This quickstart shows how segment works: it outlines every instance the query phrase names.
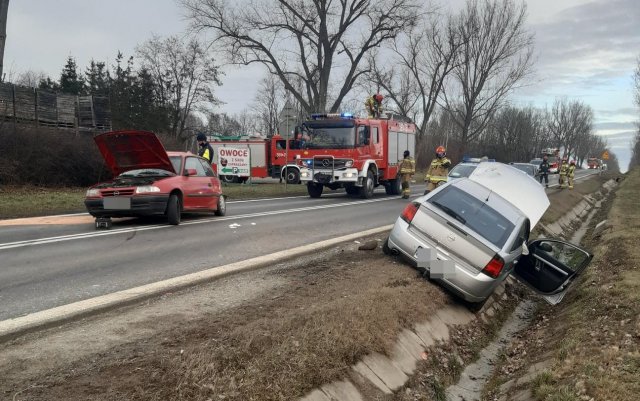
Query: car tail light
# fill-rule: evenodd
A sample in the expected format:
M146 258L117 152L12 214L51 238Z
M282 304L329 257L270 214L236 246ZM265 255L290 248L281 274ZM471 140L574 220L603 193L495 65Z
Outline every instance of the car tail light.
M405 222L410 223L413 219L419 208L420 204L416 202L412 202L407 205L403 211L400 216Z
M500 274L504 266L504 260L500 256L496 254L488 263L484 268L482 272L489 276L493 278L497 278Z

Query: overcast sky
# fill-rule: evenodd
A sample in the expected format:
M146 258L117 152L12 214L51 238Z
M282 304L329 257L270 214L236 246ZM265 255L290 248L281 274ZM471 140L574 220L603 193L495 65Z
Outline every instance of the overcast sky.
M535 35L537 58L535 75L528 86L513 95L514 102L520 105L551 106L557 96L581 100L592 107L595 112L597 133L609 137L612 150L618 155L623 171L627 168L635 122L639 114L633 103L631 77L640 53L640 0L527 0L529 27ZM127 57L134 54L135 46L150 38L152 34L166 36L174 34L185 35L187 26L183 11L176 0L10 0L4 66L7 76L15 75L27 70L42 71L57 79L68 56L73 56L83 71L91 59L112 64L118 50L122 51ZM250 106L257 84L263 76L258 68L234 68L226 68L222 87L216 89L217 96L226 103L221 110L234 114ZM455 9L465 2L462 0L454 0L444 3Z

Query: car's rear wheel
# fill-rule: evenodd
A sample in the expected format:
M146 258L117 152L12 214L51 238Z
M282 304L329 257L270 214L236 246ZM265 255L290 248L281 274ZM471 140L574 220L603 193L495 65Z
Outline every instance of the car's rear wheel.
M172 194L169 198L166 214L168 223L172 225L179 225L181 220L181 211L180 200L177 194Z
M224 216L226 213L226 201L224 195L220 195L220 196L217 203L217 208L215 212L215 215L220 216Z
M220 178L223 182L228 183L237 183L238 181L238 177L233 175L220 175Z

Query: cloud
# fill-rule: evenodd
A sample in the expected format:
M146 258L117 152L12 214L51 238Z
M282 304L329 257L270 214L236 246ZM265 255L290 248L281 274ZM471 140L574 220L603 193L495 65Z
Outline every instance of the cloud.
M628 121L626 122L607 122L597 123L593 125L596 130L627 130L635 128L636 124L635 122Z
M636 61L640 47L640 31L636 22L640 19L640 8L637 0L595 0L567 8L531 26L536 33L536 47L538 51L537 67L538 72L537 77L543 81L541 85L535 85L534 91L548 92L571 86L582 91L610 85L612 79L630 76Z

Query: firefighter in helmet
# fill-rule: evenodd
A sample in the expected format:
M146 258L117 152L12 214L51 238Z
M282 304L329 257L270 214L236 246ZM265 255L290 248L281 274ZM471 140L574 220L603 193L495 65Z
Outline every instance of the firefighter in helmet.
M567 170L567 175L568 187L570 190L573 189L574 175L576 164L575 160L571 160Z
M437 157L432 160L425 177L426 187L425 194L433 190L442 183L447 181L448 172L452 162L446 157L446 150L444 146L438 146L435 152Z
M382 112L382 102L384 97L380 93L376 93L366 99L365 104L368 114L368 118L379 118Z
M566 184L565 183L568 170L568 165L567 158L566 156L562 158L560 167L559 168L559 188L562 189L566 188Z
M205 134L199 133L197 136L197 141L199 145L199 149L198 154L201 157L205 158L209 164L213 163L214 152L212 147L209 143Z
M405 149L403 156L404 157L400 165L400 170L402 190L402 198L405 199L409 198L410 194L410 182L411 178L415 173L415 161L410 155L410 151Z

